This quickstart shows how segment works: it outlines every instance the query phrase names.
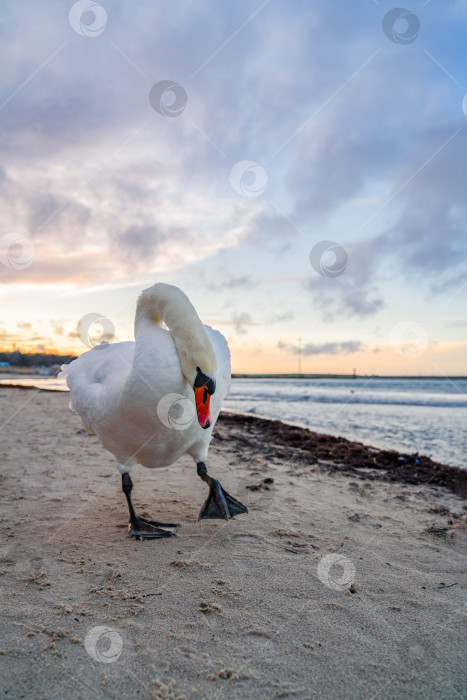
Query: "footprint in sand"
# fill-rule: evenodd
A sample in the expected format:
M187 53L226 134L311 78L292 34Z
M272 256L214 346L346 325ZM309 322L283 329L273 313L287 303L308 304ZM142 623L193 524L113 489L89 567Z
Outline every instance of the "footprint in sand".
M40 571L43 564L43 558L37 554L38 552L29 548L18 548L18 551L8 545L0 547L0 564L3 564L11 568L11 573L19 580L25 579L34 574Z
M232 552L232 556L236 564L251 569L257 569L263 567L265 563L264 556L264 543L262 538L256 535L249 533L240 533L232 535L230 542Z
M257 653L263 651L269 653L275 652L279 644L273 639L272 639L268 633L258 630L253 630L247 633L242 637L245 639L246 643L252 645L255 649Z
M0 547L0 565L3 566L9 566L14 565L15 561L13 557L8 555L10 555L10 548L9 544L4 546Z
M257 472L253 472L248 475L243 475L239 480L237 487L237 492L246 504L250 510L268 511L272 509L273 504L277 497L277 489L273 478L269 476L267 477Z

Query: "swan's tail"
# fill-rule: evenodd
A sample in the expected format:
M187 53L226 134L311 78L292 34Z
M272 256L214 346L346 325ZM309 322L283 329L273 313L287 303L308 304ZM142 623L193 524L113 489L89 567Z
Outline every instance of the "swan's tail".
M95 433L91 426L85 419L85 418L81 412L79 412L73 401L74 395L72 389L72 385L70 379L72 370L71 365L72 363L62 364L60 368L61 370L57 377L65 380L70 391L70 395L69 408L73 413L79 413L84 427L89 435L95 435Z
M69 389L71 390L68 380L68 376L69 364L63 364L60 368L61 371L58 375L58 379L64 379L66 382ZM70 410L74 411L74 408L72 402L72 398L70 398L69 406Z

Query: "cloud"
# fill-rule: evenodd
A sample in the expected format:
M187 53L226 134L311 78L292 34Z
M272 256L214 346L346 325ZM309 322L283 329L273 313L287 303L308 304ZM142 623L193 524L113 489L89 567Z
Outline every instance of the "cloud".
M328 322L340 317L354 316L358 318L375 315L384 308L385 303L374 285L369 285L367 281L361 282L358 288L355 283L346 279L344 275L351 276L346 271L338 278L320 278L310 279L306 286L311 293L314 306L321 311L324 320Z
M253 285L253 279L251 275L234 275L228 272L225 267L212 271L216 278L214 282L211 277L202 270L196 273L202 276L202 279L207 289L214 291L218 291L249 288Z
M440 151L434 162L427 164L401 195L399 204L402 210L393 225L384 229L373 241L373 245L386 260L392 259L398 272L404 275L414 275L415 279L429 281L432 292L438 292L454 285L459 286L467 277L467 238L465 232L465 193L467 186L467 174L458 170L458 163L467 160L467 132L455 130L455 123L447 127L436 129L427 134L423 150L419 148L413 158L406 162L400 176L402 182L414 172L418 164Z
M239 335L243 335L247 333L245 326L261 325L253 322L250 314L246 312L241 313L235 313L232 317L232 323L234 327L235 332Z
M367 347L360 341L350 341L317 343L306 343L302 348L298 345L290 344L280 341L278 343L278 348L292 354L313 355L344 355L353 354L363 350Z
M459 288L467 279L467 252L465 192L467 188L467 175L458 171L457 162L467 159L467 133L457 131L454 123L449 126L425 131L423 142L412 148L394 173L392 189L399 192L393 204L388 201L387 210L392 223L360 240L355 240L352 230L342 232L341 243L348 255L347 267L338 278L320 277L314 273L307 286L312 295L314 305L321 310L325 319L330 320L346 314L359 317L375 315L387 306L391 299L385 300L383 290L388 280L399 279L410 286L417 287L422 282L431 296L452 288ZM340 205L345 203L346 197L341 192ZM378 226L378 218L373 222L370 217L371 227Z
M291 309L281 314L277 314L273 315L268 319L268 323L272 324L286 322L294 319L294 313Z
M53 328L56 335L63 335L64 333L64 327L62 322L61 321L57 321L52 319L51 324Z
M8 331L4 329L0 329L0 341L7 342L14 342L22 339L21 335L9 333Z
M201 192L197 198L188 190L180 192L178 205L166 200L158 207L158 184L150 170L125 163L114 167L114 172L98 183L73 193L73 179L87 181L81 165L72 174L55 174L41 181L33 163L27 174L21 173L15 164L10 166L11 175L9 187L0 190L0 210L4 230L20 232L33 240L36 254L31 265L23 270L10 270L0 265L0 276L5 283L14 284L23 281L39 283L59 281L78 284L122 278L126 276L179 268L237 246L249 233L235 222L236 202L228 202L221 206L205 199ZM225 286L235 288L246 282L246 277L228 273ZM138 187L135 176L142 176L146 186L133 198L133 189ZM133 172L125 184L123 174L130 166ZM171 201L175 193L167 191L166 196ZM54 196L48 194L48 189L57 192ZM18 211L24 212L24 218L18 217Z
M452 328L463 327L467 327L467 318L447 318L444 322L445 327Z
M274 293L266 324L315 322L319 314L327 322L377 317L381 327L399 299L413 292L420 310L420 295L426 294L424 310L431 313L437 295L458 289L467 278L466 205L467 173L459 164L467 161L467 135L458 87L425 53L430 50L459 82L463 71L454 49L463 42L460 1L445 12L433 3L418 8L424 36L410 47L394 47L381 32L382 5L346 3L337 11L325 0L265 4L250 22L246 3L194 3L159 5L148 0L106 5L109 23L101 36L87 39L73 32L62 4L27 0L21 3L6 2L0 30L0 59L11 68L0 76L3 106L0 133L4 150L0 172L0 212L3 232L15 231L32 238L36 251L32 265L20 271L0 267L0 281L11 286L22 283L75 285L81 293L88 285L121 284L155 275L185 279L210 266L209 274L200 280L224 308L259 308L260 296L285 280L303 281L313 309L275 314ZM348 266L339 278L322 278L308 265L307 256L314 243L326 239L335 240L348 251ZM153 83L167 78L179 81L188 94L186 109L178 118L167 118L155 112L147 99ZM268 173L268 186L260 197L240 197L228 183L232 166L245 158L260 163ZM228 322L240 336L253 324L250 314L237 312ZM251 305L241 293L251 290Z

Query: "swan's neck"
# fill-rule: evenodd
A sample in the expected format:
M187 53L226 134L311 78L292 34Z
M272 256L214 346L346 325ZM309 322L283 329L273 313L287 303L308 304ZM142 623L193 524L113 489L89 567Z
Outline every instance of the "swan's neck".
M157 283L142 293L138 300L135 321L135 335L136 341L148 323L160 325L165 323L174 340L179 356L183 374L192 386L196 377L197 367L210 376L214 377L217 369L217 363L215 354L204 327L195 309L187 297L181 290L174 286L162 283Z

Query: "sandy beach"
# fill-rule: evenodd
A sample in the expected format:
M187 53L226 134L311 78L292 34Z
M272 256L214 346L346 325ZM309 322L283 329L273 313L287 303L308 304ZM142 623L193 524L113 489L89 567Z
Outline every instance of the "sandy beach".
M465 473L415 457L397 455L267 421L224 414L215 427L209 458L209 472L250 508L248 514L229 522L196 520L208 492L189 457L162 471L133 468L134 502L143 514L181 524L177 536L166 540L139 542L127 537L128 516L119 476L108 453L82 427L79 417L69 412L67 394L0 387L2 527L0 550L0 596L2 604L0 658L2 695L9 698L366 698L463 698L466 680L461 641L465 618Z

